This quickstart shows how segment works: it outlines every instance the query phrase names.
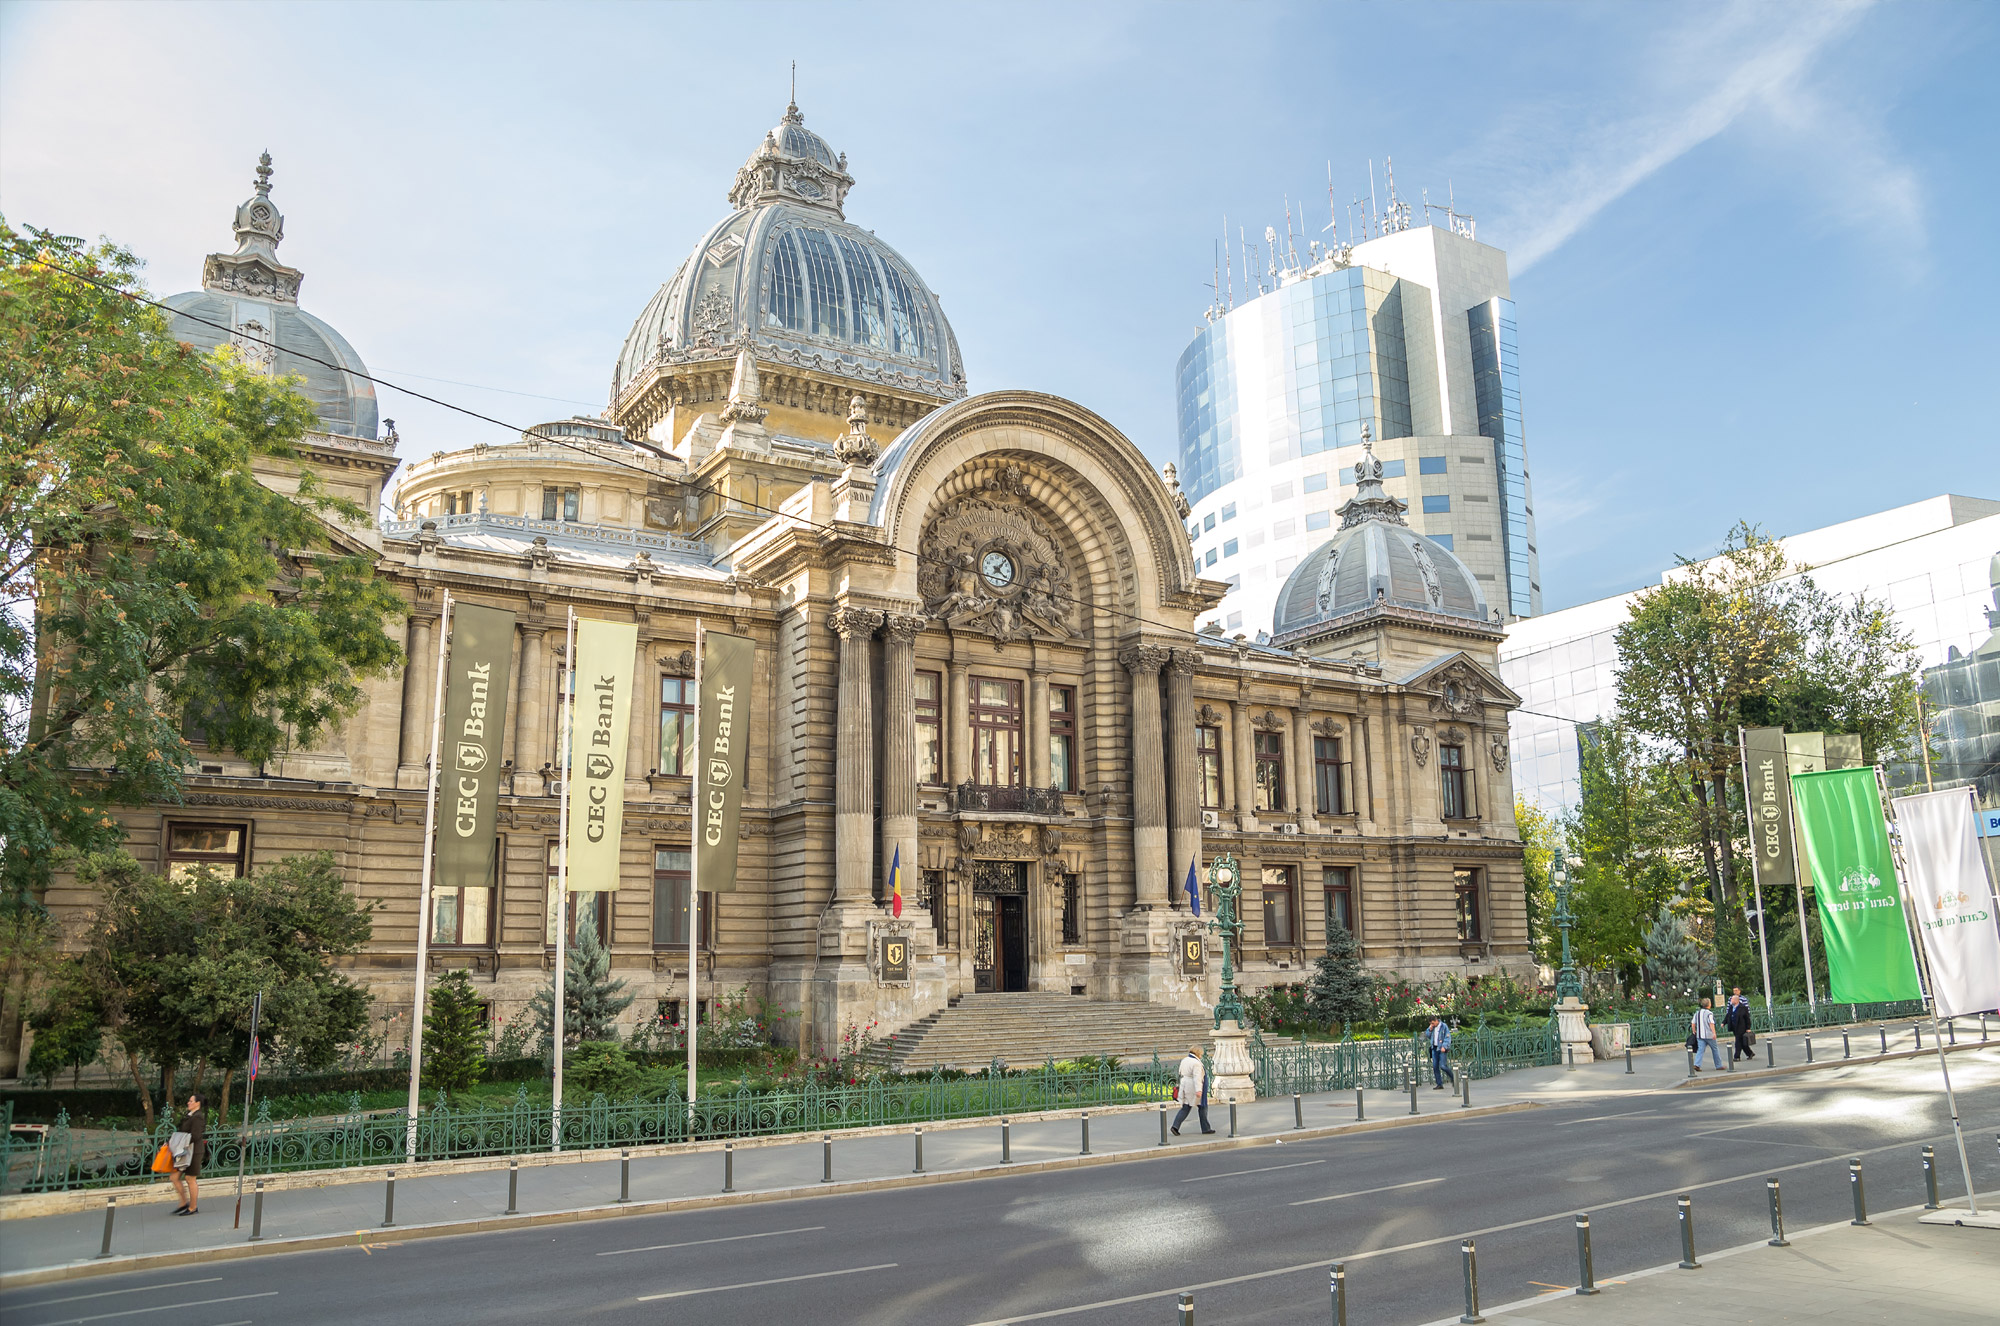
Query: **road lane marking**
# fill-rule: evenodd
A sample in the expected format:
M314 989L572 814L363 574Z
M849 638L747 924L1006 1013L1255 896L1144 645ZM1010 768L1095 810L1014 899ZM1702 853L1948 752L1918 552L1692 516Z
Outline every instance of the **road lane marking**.
M1409 1182L1309 1199L1290 1203L1291 1206L1313 1204L1354 1197L1429 1185L1444 1182L1444 1176L1434 1178Z
M636 1301L645 1302L693 1296L704 1294L767 1286L896 1268L896 1263L881 1264L756 1281L640 1296Z
M44 1323L43 1326L80 1326L85 1323L144 1314L267 1297L278 1296L279 1291L265 1291L259 1293L247 1294L183 1303L165 1304L93 1316L65 1319L58 1322Z
M604 1251L594 1254L601 1257L660 1250L669 1250L687 1247L822 1231L826 1226L812 1226L734 1236L713 1238L619 1250Z
M71 1296L29 1304L19 1305L9 1310L14 1311L25 1311L83 1300L141 1292L148 1292L170 1288L220 1282L221 1276L202 1279L168 1283Z
M1606 1121L1614 1119L1638 1117L1657 1114L1659 1110L1649 1109L1645 1110L1598 1116L1594 1116L1573 1120L1557 1122L1554 1126L1570 1126L1578 1124Z
M1324 1159L1251 1169L1204 1176L1198 1176L1182 1180L1182 1182L1197 1182L1230 1177L1234 1177L1327 1163Z

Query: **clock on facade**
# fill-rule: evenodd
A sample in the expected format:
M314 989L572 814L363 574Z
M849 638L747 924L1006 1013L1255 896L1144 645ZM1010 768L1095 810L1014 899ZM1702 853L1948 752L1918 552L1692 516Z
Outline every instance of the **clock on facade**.
M1015 576L1015 567L1011 559L1003 552L996 550L987 552L981 562L981 572L983 577L990 586L997 590L1004 590L1013 583Z

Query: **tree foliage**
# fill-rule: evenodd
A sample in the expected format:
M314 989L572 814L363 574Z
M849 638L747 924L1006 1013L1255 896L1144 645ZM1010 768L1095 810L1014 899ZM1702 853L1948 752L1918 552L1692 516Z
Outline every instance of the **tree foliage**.
M1316 961L1308 992L1308 1013L1315 1021L1328 1025L1349 1024L1372 1016L1375 1002L1372 979L1362 964L1357 943L1338 917L1328 916L1326 950Z
M423 1077L425 1083L447 1092L464 1090L478 1081L484 1070L486 1032L481 1022L482 1006L467 971L457 968L438 981L429 992L424 1020Z
M1698 859L1686 845L1693 834L1685 803L1671 785L1672 770L1647 760L1633 735L1614 719L1592 726L1583 741L1580 768L1581 798L1563 819L1575 923L1572 934L1572 952L1579 968L1618 971L1631 978L1639 975L1646 919L1684 892L1687 882L1699 874Z
M1705 958L1683 918L1670 909L1662 908L1647 931L1644 942L1646 972L1654 993L1664 998L1672 999L1698 993L1706 983L1709 971Z
M587 1041L617 1041L617 1017L634 1002L636 995L628 990L625 982L610 976L610 954L598 938L593 917L586 913L579 916L574 942L568 948L565 966L564 1005L565 1047ZM531 1041L540 1045L543 1058L552 1057L554 978L531 998L528 1008Z
M1525 893L1531 945L1537 961L1547 965L1559 964L1561 952L1560 937L1551 919L1555 908L1555 895L1552 875L1554 854L1561 837L1560 827L1554 818L1537 806L1517 798L1514 807L1515 820L1524 850Z

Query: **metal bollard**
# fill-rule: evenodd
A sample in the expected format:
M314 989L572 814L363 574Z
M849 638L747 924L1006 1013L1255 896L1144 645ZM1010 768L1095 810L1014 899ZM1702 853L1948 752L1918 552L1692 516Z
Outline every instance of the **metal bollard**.
M1692 1216L1692 1204L1690 1196L1683 1194L1678 1199L1677 1208L1682 1247L1682 1257L1678 1269L1700 1269L1701 1265L1696 1256Z
M1949 1045L1956 1046L1955 1023L1955 1018L1946 1021L1945 1026Z
M1767 1067L1775 1068L1775 1041L1767 1038L1766 1042L1767 1054Z
M1727 1064L1727 1070L1733 1073L1737 1059L1737 1055L1732 1045L1732 1051Z
M1161 1102L1159 1106L1160 1139L1158 1144L1163 1147L1169 1146L1168 1136L1169 1132L1168 1111L1169 1105L1165 1102Z
M390 1168L387 1172L385 1195L385 1212L382 1224L384 1228L394 1226L394 1213L395 1170Z
M1336 1262L1331 1264L1330 1271L1331 1320L1332 1326L1347 1326L1346 1301L1346 1275L1344 1264Z
M1579 1295L1594 1295L1600 1292L1594 1284L1594 1268L1591 1245L1590 1222L1587 1214L1579 1213L1575 1217L1580 1273L1580 1283L1575 1292Z
M518 1214L517 1203L519 1158L510 1158L508 1193L508 1203L505 1214ZM393 1170L391 1176L393 1180Z
M1980 1016L1980 1040L1985 1043L1988 1039L1988 1031L1986 1019L1986 1015L1983 1011Z
M1087 1155L1091 1154L1089 1138L1089 1115L1086 1111L1081 1114L1081 1142L1080 1155ZM1232 1117L1234 1108L1232 1104Z
M1878 1030L1880 1034L1881 1042L1881 1053L1885 1055L1888 1053L1888 1049L1886 1031L1886 1027L1879 1027Z
M261 1221L264 1192L264 1179L256 1180L253 1201L253 1228L249 1241L261 1241L263 1237L261 1233Z
M1853 1200L1854 1216L1850 1223L1854 1226L1867 1226L1872 1223L1867 1217L1862 1168L1862 1162L1858 1157L1849 1161L1850 1183Z
M1188 1291L1182 1291L1179 1296L1178 1305L1178 1326L1195 1326L1194 1295Z
M1938 1210L1939 1206L1934 1151L1933 1145L1925 1144L1921 1150L1921 1162L1925 1180L1926 1194L1925 1210Z
M1687 1054L1687 1068L1688 1076L1692 1076L1698 1069L1694 1052L1690 1051Z
M1412 1073L1409 1080L1410 1107L1409 1114L1415 1116L1418 1112L1418 1086L1416 1076Z
M1237 1103L1232 1100L1229 1104L1229 1125L1228 1136L1232 1138L1236 1137L1238 1132Z
M1851 1057L1851 1041L1849 1032L1843 1031L1842 1035L1843 1047L1843 1059L1847 1059Z
M102 1258L110 1256L116 1205L116 1196L107 1197L101 1247L98 1257Z
M630 1149L621 1149L620 1193L617 1203L625 1203L629 1201L630 1160Z
M1915 1048L1922 1051L1923 1047L1921 1037L1921 1028L1920 1024L1913 1024L1912 1029L1915 1040Z
M1634 1071L1632 1060L1632 1048L1628 1045L1625 1050L1625 1070L1627 1075L1632 1075Z
M725 1178L723 1193L734 1193L733 1176L733 1143L725 1142L723 1151Z
M1003 1117L1001 1121L1001 1164L1011 1164L1011 1140L1010 1119Z
M1780 1186L1780 1181L1774 1178L1767 1180L1767 1187L1771 1228L1771 1236L1767 1246L1780 1247L1790 1246L1784 1234Z
M923 1129L917 1125L914 1129L914 1145L915 1161L913 1173L920 1174L925 1172L923 1156Z
M1575 1071L1574 1045L1565 1046L1566 1061L1567 1059L1566 1071Z
M1470 1108L1470 1101L1471 1075L1468 1067L1461 1062L1459 1076L1462 1095L1460 1108Z
M833 1140L830 1133L823 1135L823 1175L821 1183L833 1183Z
M1357 1087L1355 1093L1356 1115L1356 1121L1365 1121L1365 1104L1363 1088Z
M1814 1062L1814 1057L1812 1039L1809 1033L1804 1038L1805 1057L1806 1063L1810 1065Z
M1461 1245L1465 1298L1465 1312L1458 1321L1462 1323L1482 1323L1487 1320L1479 1313L1479 1303L1475 1245L1473 1240L1465 1239Z
M1295 1130L1303 1130L1302 1098L1301 1093L1294 1092L1295 1120Z

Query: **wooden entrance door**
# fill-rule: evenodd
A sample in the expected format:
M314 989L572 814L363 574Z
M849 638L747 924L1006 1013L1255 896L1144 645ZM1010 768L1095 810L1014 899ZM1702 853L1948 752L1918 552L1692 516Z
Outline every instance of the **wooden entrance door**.
M975 864L973 907L973 959L975 992L1025 991L1029 988L1028 931L1025 862L979 862Z

